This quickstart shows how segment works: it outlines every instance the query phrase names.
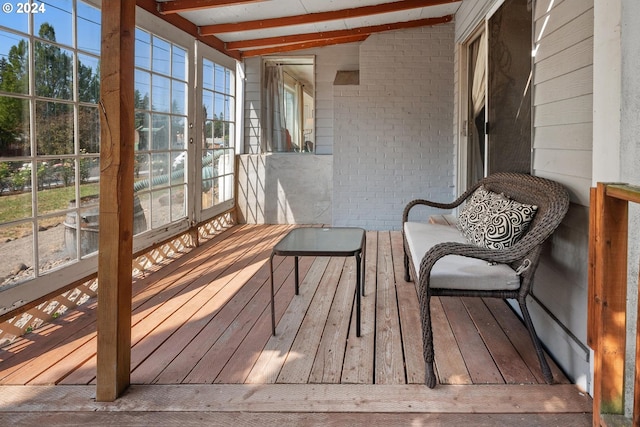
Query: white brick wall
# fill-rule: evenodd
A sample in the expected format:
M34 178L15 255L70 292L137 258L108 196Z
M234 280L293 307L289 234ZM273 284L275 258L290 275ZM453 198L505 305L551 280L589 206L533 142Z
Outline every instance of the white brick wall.
M453 82L454 24L443 25L372 35L360 47L360 86L334 86L334 122L333 223L337 226L357 226L378 230L396 230L400 228L402 210L407 202L415 198L426 198L441 201L450 201L454 199L455 155L452 126L453 118ZM419 213L422 218L436 211L424 209Z

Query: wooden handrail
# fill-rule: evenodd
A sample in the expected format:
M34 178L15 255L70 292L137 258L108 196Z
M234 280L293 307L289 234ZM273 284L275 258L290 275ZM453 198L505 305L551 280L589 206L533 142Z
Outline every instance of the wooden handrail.
M589 260L588 344L594 351L594 371L593 426L607 425L604 415L611 414L622 416L624 412L624 372L626 353L626 323L628 231L628 202L640 203L640 187L626 184L598 183L596 187L591 189L590 217ZM640 325L636 325L636 344L633 425L640 425L640 334Z

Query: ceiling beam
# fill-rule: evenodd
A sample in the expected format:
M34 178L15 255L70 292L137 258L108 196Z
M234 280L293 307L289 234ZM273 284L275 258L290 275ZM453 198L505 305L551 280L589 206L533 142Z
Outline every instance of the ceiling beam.
M369 35L375 33L393 30L426 26L431 26L449 22L453 20L453 15L447 15L442 17L430 18L365 27L361 27L348 30L340 30L317 33L311 33L295 35L273 37L260 39L247 40L231 42L226 42L226 49L231 50L250 49L258 47L282 45L307 42L332 39L343 37L361 35Z
M260 2L265 0L172 0L170 1L162 2L156 1L158 11L164 15L191 11L203 9L207 9L226 6L230 6L247 3Z
M280 53L326 46L347 43L360 42L366 40L369 35L359 35L329 39L307 42L291 44L280 46L244 51L241 52L243 58L265 55L276 54Z
M177 14L161 15L157 9L157 2L154 0L136 0L136 5L142 8L150 13L167 22L179 29L193 36L207 45L235 59L240 59L236 52L228 51L221 40L212 35L204 36L200 34L197 27L191 22Z
M457 2L458 0L404 0L394 2L334 11L320 12L301 15L233 23L207 25L199 27L200 34L204 35L208 35L231 32L236 32L270 28L284 26L306 24L326 21L360 17L372 15L433 6Z

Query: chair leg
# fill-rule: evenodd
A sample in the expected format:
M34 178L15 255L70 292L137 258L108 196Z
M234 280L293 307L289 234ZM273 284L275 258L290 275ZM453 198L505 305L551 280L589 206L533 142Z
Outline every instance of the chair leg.
M518 301L523 317L523 319L528 330L538 358L543 376L547 384L553 384L553 375L546 359L544 353L541 343L537 335L525 301Z
M423 333L423 355L425 362L425 384L430 388L434 388L436 384L436 378L434 366L434 358L433 335L430 312L430 296L425 296L421 302L422 331Z

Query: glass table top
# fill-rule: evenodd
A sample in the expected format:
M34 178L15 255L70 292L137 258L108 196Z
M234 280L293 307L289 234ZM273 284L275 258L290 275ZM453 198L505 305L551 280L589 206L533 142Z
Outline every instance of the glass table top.
M360 228L346 227L331 227L327 228L311 227L304 227L291 230L273 249L273 253L279 255L302 255L325 256L350 256L360 251L362 252L365 239L365 230Z

